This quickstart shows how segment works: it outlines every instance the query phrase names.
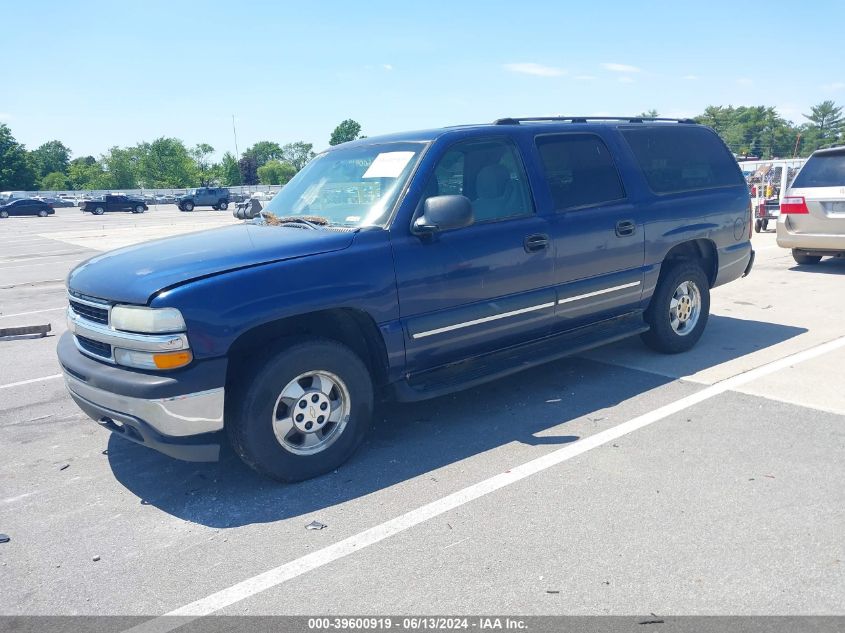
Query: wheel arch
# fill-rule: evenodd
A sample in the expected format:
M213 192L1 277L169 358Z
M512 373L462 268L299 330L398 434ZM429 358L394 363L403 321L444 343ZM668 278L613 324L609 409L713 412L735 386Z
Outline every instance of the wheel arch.
M682 242L672 247L667 253L663 260L661 267L661 274L674 263L680 261L700 261L712 289L716 281L718 270L718 254L716 246L712 240L705 238L698 238Z
M262 356L273 343L284 338L301 336L320 337L336 341L349 347L368 367L375 385L384 385L387 381L388 360L386 347L378 327L372 317L364 311L350 308L336 308L297 315L263 323L240 334L233 342L228 351L229 361L227 373L227 384L236 379L249 365L249 359Z

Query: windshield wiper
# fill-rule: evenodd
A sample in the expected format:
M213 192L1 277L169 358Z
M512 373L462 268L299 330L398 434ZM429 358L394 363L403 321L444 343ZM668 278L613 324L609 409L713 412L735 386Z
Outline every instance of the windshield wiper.
M271 212L262 212L262 216L269 225L277 225L292 224L301 225L316 230L322 227L331 224L329 220L320 216L277 216Z

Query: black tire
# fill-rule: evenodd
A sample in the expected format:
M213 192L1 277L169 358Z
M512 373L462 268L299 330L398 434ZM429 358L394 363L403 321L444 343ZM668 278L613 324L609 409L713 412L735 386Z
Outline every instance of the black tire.
M768 226L768 219L762 219L761 222L761 229L762 231L766 231Z
M138 205L133 209L133 213L140 214L145 212L145 209L143 205Z
M9 217L9 215L8 211L4 210L0 211L0 218L5 219Z
M212 209L216 211L219 210L219 206L218 205L214 205L213 204Z
M38 211L38 216L41 217L47 217L49 214L47 210L43 209L42 209Z
M228 202L224 200L221 200L218 204L219 209L224 211L228 209Z
M762 220L758 219L757 219L754 224L754 230L756 233L760 233L762 228Z
M258 472L280 481L293 482L308 479L333 470L346 461L355 451L370 427L374 402L373 388L368 369L362 360L346 346L334 341L318 338L283 340L234 387L232 398L227 399L226 428L233 448L245 463ZM335 440L320 452L309 455L296 454L285 448L274 433L272 421L277 400L285 386L299 376L310 371L324 371L332 373L344 382L349 394L350 408L346 424Z
M698 263L690 261L680 261L663 272L644 316L651 329L641 335L642 340L651 348L661 353L672 354L684 352L695 346L704 331L709 315L710 302L709 281L703 269ZM694 283L698 291L700 304L697 320L692 328L685 334L680 334L671 326L670 304L676 291L685 281Z
M104 207L96 206L92 212L95 215L103 215L105 211Z
M797 249L792 249L792 255L797 264L802 265L813 265L817 264L821 261L822 257L820 256L809 255Z
M185 211L190 212L194 210L194 203L190 201L188 201L183 204L183 206L182 210Z

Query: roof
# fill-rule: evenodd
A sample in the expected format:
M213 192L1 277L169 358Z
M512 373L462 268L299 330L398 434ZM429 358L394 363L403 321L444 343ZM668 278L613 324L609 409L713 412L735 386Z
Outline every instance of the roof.
M431 129L403 132L364 138L334 146L348 148L367 145L397 142L430 142L444 135L467 132L471 130L492 131L500 132L504 129L514 128L536 130L544 130L576 127L585 129L598 125L630 125L663 126L673 124L689 124L698 125L693 119L648 118L636 117L610 117L570 116L568 117L526 117L498 119L492 123L476 124L467 124Z

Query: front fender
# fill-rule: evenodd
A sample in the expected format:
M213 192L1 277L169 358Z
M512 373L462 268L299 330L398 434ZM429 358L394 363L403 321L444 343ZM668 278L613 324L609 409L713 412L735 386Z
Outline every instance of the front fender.
M197 280L161 293L151 302L153 307L166 306L179 308L186 321L190 343L195 357L199 359L225 356L231 345L241 334L267 323L322 310L341 308L351 308L367 313L378 325L399 319L398 299L388 232L381 229L359 231L349 247L342 250L246 268Z

